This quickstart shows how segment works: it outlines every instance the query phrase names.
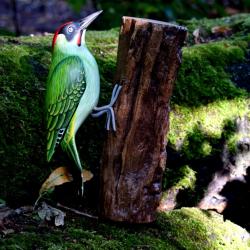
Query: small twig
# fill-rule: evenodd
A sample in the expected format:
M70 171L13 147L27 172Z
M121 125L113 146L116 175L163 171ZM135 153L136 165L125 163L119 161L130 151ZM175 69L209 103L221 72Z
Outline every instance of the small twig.
M66 210L70 211L76 214L84 216L90 218L98 220L99 218L96 216L91 215L80 211L72 208L67 207L59 203L57 203L57 207L62 208Z

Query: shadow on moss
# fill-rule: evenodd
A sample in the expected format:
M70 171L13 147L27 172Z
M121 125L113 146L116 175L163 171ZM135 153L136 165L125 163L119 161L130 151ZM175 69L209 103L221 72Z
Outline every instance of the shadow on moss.
M222 196L226 197L227 201L227 206L223 212L225 219L228 219L237 224L242 226L248 230L250 230L250 217L249 213L250 207L249 202L247 202L249 198L250 186L250 167L248 167L247 172L247 174L243 180L234 180L226 184L223 189L220 193Z
M188 249L196 250L205 249L203 250L218 249L224 250L231 249L248 249L248 243L249 235L245 230L234 224L229 221L223 221L223 217L213 212L207 212L194 208L183 208L172 212L158 214L156 222L144 225L128 225L121 223L113 223L106 221L95 221L75 216L67 212L66 225L62 228L54 228L51 226L34 226L40 222L38 221L33 225L24 224L22 232L6 236L2 241L3 249L63 249L163 249L173 250Z
M198 202L203 196L209 183L210 183L214 174L222 169L223 165L221 156L225 143L229 141L234 135L236 131L235 122L231 120L225 120L221 137L214 136L206 132L200 124L194 127L192 131L188 133L183 142L183 145L180 151L174 150L170 145L167 147L168 159L167 169L164 174L163 183L163 188L166 190L172 187L180 189L180 191L177 197L177 201L178 207L187 206L196 206Z
M184 207L190 207L197 206L207 191L208 186L211 182L215 174L221 173L225 175L232 174L225 164L225 160L224 157L230 157L228 158L234 165L234 159L238 154L235 149L239 142L233 140L238 132L235 120L225 120L222 132L220 137L209 134L200 126L195 126L193 130L188 134L183 143L182 149L178 152L169 146L167 147L168 157L168 161L167 168L164 174L163 183L166 196L169 190L173 189L177 190L175 199L177 208ZM219 194L223 196L227 201L227 205L223 215L234 222L249 229L249 213L248 196L250 188L249 167L247 171L247 176L242 176L243 179L236 179L232 181L228 181ZM224 151L226 147L230 155L226 156ZM202 145L210 145L210 147L205 147Z

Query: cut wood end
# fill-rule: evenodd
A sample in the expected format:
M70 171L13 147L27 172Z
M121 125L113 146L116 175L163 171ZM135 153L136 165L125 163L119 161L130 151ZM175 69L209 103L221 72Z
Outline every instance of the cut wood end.
M156 25L167 26L173 28L175 28L181 31L186 32L187 32L187 28L183 26L178 25L171 23L157 20L142 18L135 17L123 16L122 18L122 22L125 23L127 21L131 22L131 20L135 20L133 21L138 22L142 24L150 23Z

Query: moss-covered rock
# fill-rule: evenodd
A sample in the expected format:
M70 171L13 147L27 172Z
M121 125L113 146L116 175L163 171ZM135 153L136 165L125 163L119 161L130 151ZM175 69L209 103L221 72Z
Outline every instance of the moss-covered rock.
M2 239L2 246L0 249L12 250L17 249L77 249L156 249L173 250L177 249L196 250L229 250L227 249L236 250L245 250L249 249L249 235L245 230L229 221L223 221L223 217L213 212L207 212L193 208L183 208L171 212L159 214L157 220L154 224L146 225L128 226L120 224L113 224L100 222L90 221L86 219L70 217L66 220L66 226L63 228L53 228L44 226L39 228L35 224L24 227L22 233L9 235Z
M249 44L250 40L249 31L249 19L250 15L244 14L236 16L212 20L207 19L186 21L185 23L189 29L189 36L187 47L183 48L183 63L180 69L172 99L172 112L170 115L170 129L168 137L169 142L168 147L168 162L164 180L164 186L166 190L174 190L178 189L182 192L176 192L177 206L195 206L203 196L205 191L215 172L222 168L223 163L221 157L223 150L223 145L228 144L233 149L237 143L235 139L236 133L235 121L238 117L249 116L249 87L250 77L240 77L250 71L249 50ZM214 38L212 32L212 28L216 26L225 26L232 30L232 34L229 36ZM195 29L200 29L207 32L203 35L207 43L199 44L194 44L194 37L192 34ZM192 170L188 176L190 177L188 183L186 176L182 174L183 166L188 166ZM245 69L244 73L241 69Z
M194 34L194 31L199 31L199 36L201 36L201 41L207 42L209 40L220 40L230 37L230 39L235 39L235 38L244 36L249 33L250 29L250 19L249 14L240 14L236 15L222 18L212 19L205 18L201 19L179 20L180 24L187 26L190 34L187 41L190 44L194 44L196 34Z

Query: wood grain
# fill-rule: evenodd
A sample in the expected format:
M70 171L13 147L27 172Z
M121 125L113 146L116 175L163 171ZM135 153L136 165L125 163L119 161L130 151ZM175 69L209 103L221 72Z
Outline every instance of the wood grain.
M122 90L114 108L117 124L117 131L108 133L104 147L101 168L100 212L103 217L116 221L123 221L137 223L145 223L154 221L157 207L161 196L161 187L162 177L166 162L166 151L167 135L169 124L169 103L181 58L181 49L186 36L186 29L182 27L152 20L128 17L123 17L119 40L117 63L117 72L115 82L123 85Z

